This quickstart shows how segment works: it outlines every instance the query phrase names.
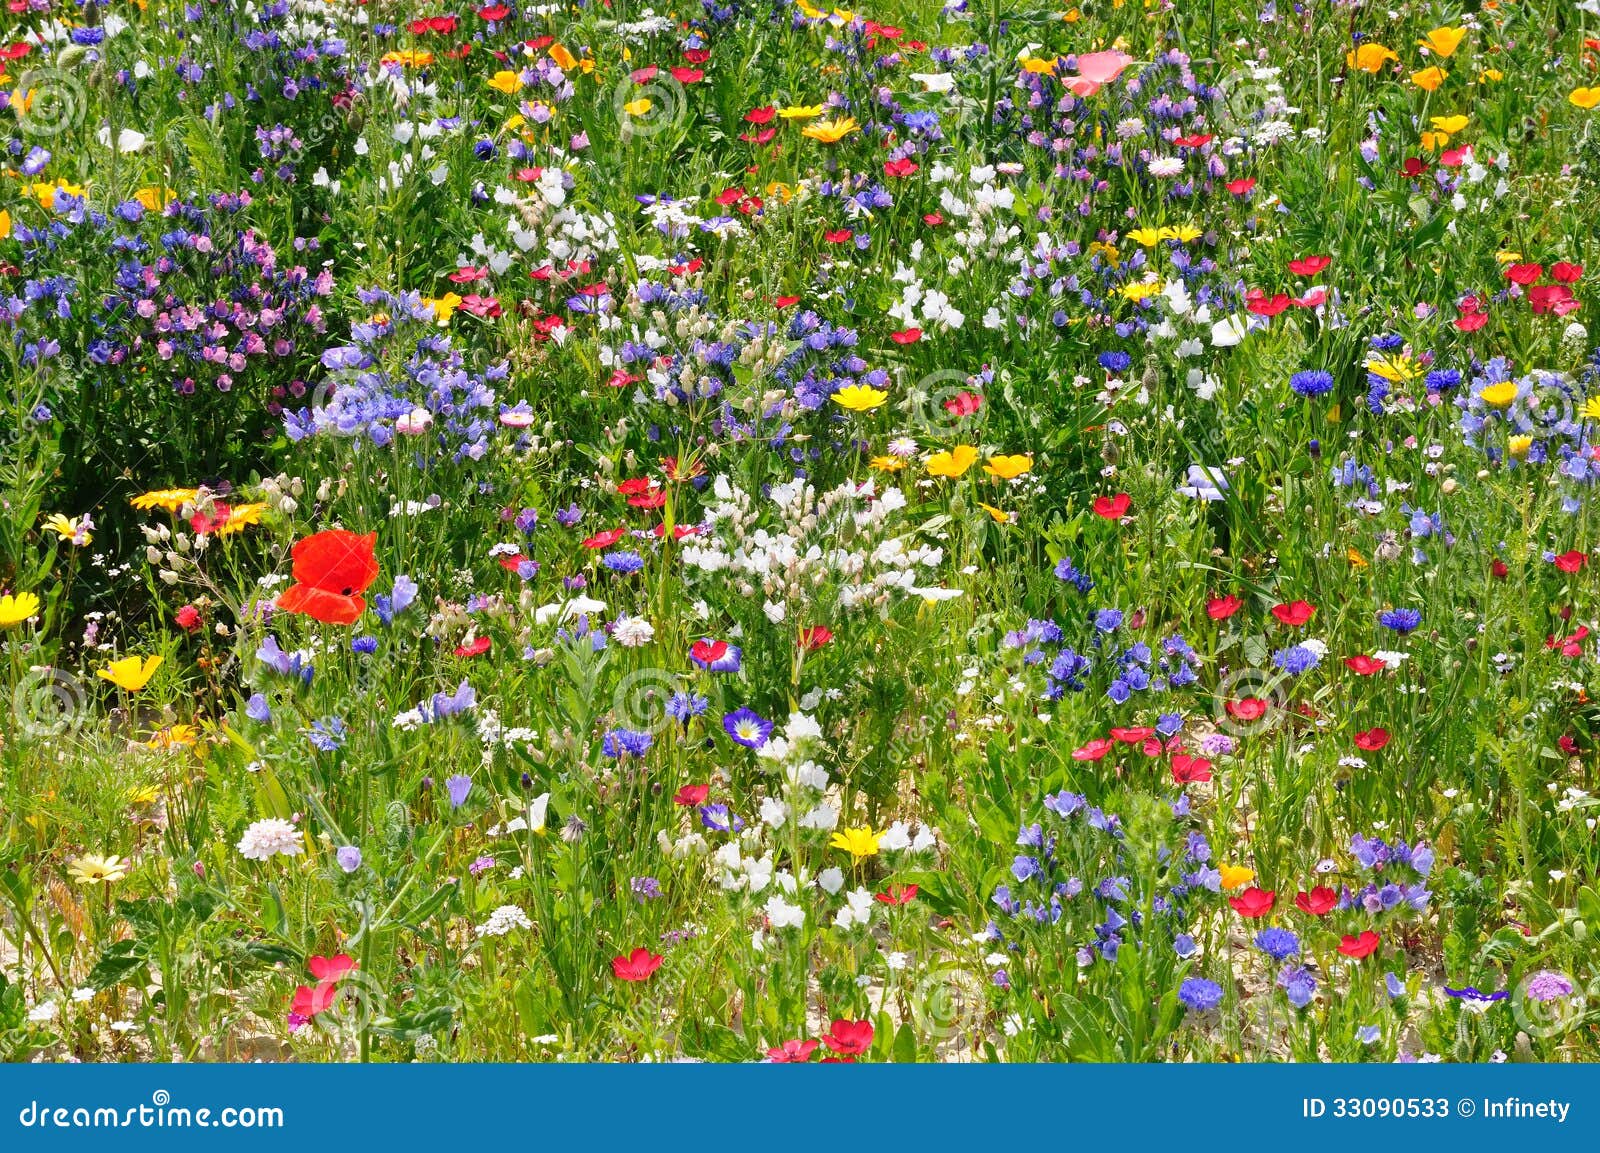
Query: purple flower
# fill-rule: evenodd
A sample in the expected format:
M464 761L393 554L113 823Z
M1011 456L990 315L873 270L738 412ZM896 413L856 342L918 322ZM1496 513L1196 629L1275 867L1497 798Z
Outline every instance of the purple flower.
M357 846L346 845L336 850L336 860L342 870L346 873L353 873L361 867L362 861L362 855L360 850Z
M466 801L472 789L472 782L470 777L462 774L456 774L446 779L445 785L453 809L461 807Z
M1317 987L1316 982L1309 970L1302 966L1289 966L1282 970L1277 979L1277 984L1284 989L1289 1002L1296 1008L1305 1008L1315 995Z
M733 741L742 746L753 749L758 749L765 745L773 729L773 722L766 720L748 708L742 707L736 711L726 714L723 720L723 727Z
M1553 971L1545 970L1532 975L1526 986L1526 995L1532 1000L1542 1003L1563 999L1571 995L1574 987L1570 979Z
M1208 979L1191 976L1183 981L1178 992L1178 998L1188 1009L1197 1012L1207 1012L1216 1008L1223 1000L1223 990L1219 984Z

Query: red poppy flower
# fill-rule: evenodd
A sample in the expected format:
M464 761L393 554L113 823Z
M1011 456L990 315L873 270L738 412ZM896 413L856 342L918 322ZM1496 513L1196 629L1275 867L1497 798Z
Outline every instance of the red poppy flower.
M337 1000L337 984L333 982L322 982L314 986L298 985L291 1003L290 1012L295 1017L308 1020L331 1008Z
M1155 731L1152 727L1115 727L1110 730L1110 735L1117 740L1124 743L1133 744L1141 743L1153 735Z
M908 158L902 158L885 162L883 166L886 176L893 178L904 178L910 176L919 170L919 166Z
M340 529L320 532L296 542L291 551L293 584L277 597L277 607L282 611L307 615L325 624L352 624L365 611L365 601L361 595L377 577L380 568L375 556L376 532L362 535Z
M1235 701L1231 700L1225 703L1226 711L1236 719L1245 722L1253 722L1264 716L1270 706L1268 701L1260 698L1248 697Z
M1081 761L1098 761L1114 748L1114 742L1104 738L1095 738L1071 752L1073 759Z
M1279 293L1269 297L1261 289L1251 289L1246 295L1246 309L1253 314L1274 318L1290 306L1290 299L1287 294Z
M321 981L336 981L357 967L355 961L350 955L341 953L330 957L315 955L309 958L308 967L313 977Z
M1366 676L1374 675L1382 671L1387 667L1383 661L1364 654L1346 658L1344 662L1352 671L1359 675Z
M478 10L477 15L482 19L488 22L496 22L504 20L510 15L510 9L503 4L497 3Z
M1206 758L1193 756L1183 753L1178 753L1171 758L1171 770L1175 783L1182 784L1208 782L1212 780L1212 762Z
M1553 279L1564 284L1576 283L1583 275L1583 266L1567 262L1559 262L1551 265L1550 274Z
M1473 148L1470 144L1456 149L1447 149L1440 154L1440 162L1444 167L1453 168L1459 167L1471 160L1473 153Z
M1218 621L1227 619L1236 613L1243 605L1243 600L1236 595L1229 594L1221 597L1214 597L1208 600L1206 608L1207 613L1210 618Z
M192 632L199 628L202 622L199 610L193 604L185 604L176 613L174 617L175 623L186 631Z
M981 407L983 403L983 396L969 391L962 391L955 396L944 401L942 406L955 417L962 418L975 414Z
M1131 503L1131 497L1125 493L1121 493L1114 496L1100 496L1095 498L1092 505L1094 513L1103 518L1113 521L1119 521L1126 515Z
M1290 261L1288 265L1289 270L1296 275L1303 276L1313 276L1329 266L1331 262L1331 257L1324 255L1313 255Z
M691 48L683 50L682 57L687 63L698 66L708 62L711 50L703 48Z
M815 1040L792 1039L784 1041L780 1046L769 1048L766 1053L772 1063L807 1063L820 1043Z
M597 550L609 548L621 540L626 533L626 528L621 526L614 529L594 534L582 542L583 547L593 550Z
M838 229L840 230L824 231L823 238L827 243L834 244L840 244L849 241L854 233L847 229Z
M1571 311L1578 306L1571 289L1565 285L1560 284L1536 285L1527 291L1532 313L1539 315L1553 313L1559 316Z
M617 956L612 959L611 964L614 976L623 981L636 982L648 980L661 965L663 961L663 956L650 952L647 948L639 947L626 956Z
M1316 886L1310 892L1300 891L1295 898L1295 907L1302 912L1318 917L1325 916L1337 906L1339 896L1333 889L1323 886Z
M1504 271L1505 277L1514 283L1523 286L1528 286L1534 283L1543 275L1544 269L1539 263L1518 263L1509 265Z
M1509 567L1502 561L1497 559L1491 563L1491 574L1495 579L1504 580L1508 577Z
M467 644L458 646L453 650L456 657L469 658L478 656L489 651L492 646L492 639L486 636L476 638Z
M1577 550L1570 550L1554 558L1554 564L1557 569L1567 574L1577 574L1584 566L1587 559L1586 554Z
M916 343L923 336L922 329L913 327L900 331L891 333L890 338L895 344L906 345Z
M673 67L669 71L673 78L681 84L690 84L700 82L704 77L704 73L701 69L688 67Z
M1380 934L1367 929L1357 936L1344 935L1338 948L1338 952L1353 959L1360 960L1372 954L1381 944Z
M1257 183L1256 178L1244 178L1226 183L1224 187L1230 194L1241 197L1249 194L1255 187Z
M1181 147L1190 148L1199 148L1210 142L1214 137L1209 134L1197 134L1174 138L1173 143Z
M674 804L683 807L695 807L705 802L709 794L709 785L688 785L681 787L673 797Z
M1470 312L1459 317L1452 323L1454 327L1463 332L1472 332L1482 328L1488 321L1487 313L1480 312Z
M779 310L786 309L799 302L801 296L781 296L774 299L774 304Z
M1291 603L1275 605L1270 611L1273 617L1286 626L1295 627L1300 627L1306 624L1316 612L1316 608L1304 600L1297 600Z
M907 904L916 897L920 889L914 883L899 887L892 887L886 891L875 895L876 900L887 905L902 906Z
M829 643L834 637L833 632L824 625L806 627L800 631L799 640L802 649L808 652L817 650Z
M743 117L746 122L759 125L769 124L774 118L777 111L775 106L764 106L747 112Z
M873 1041L874 1029L870 1021L862 1020L836 1019L832 1022L831 1031L822 1037L823 1043L832 1051L843 1056L856 1056L866 1053Z
M1375 727L1369 730L1357 732L1353 741L1360 750L1372 752L1379 751L1389 743L1391 737L1388 731L1381 727Z
M1235 897L1228 898L1230 906L1243 917L1251 919L1259 918L1271 912L1275 902L1275 891L1261 889L1255 886L1251 886Z

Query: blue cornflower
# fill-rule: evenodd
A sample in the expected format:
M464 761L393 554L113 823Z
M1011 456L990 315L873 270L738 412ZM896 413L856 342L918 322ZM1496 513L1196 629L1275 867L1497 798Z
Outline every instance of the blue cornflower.
M1131 365L1131 355L1125 351L1115 350L1099 354L1097 359L1100 366L1110 373L1120 373L1127 370Z
M1315 650L1303 645L1296 645L1289 648L1277 650L1273 657L1273 662L1276 667L1292 675L1299 675L1316 667L1320 659Z
M611 729L604 734L602 744L604 755L619 760L623 755L643 756L653 744L653 736L648 732L642 732L623 729Z
M602 562L607 569L620 574L630 574L641 570L645 563L643 557L636 552L629 550L616 550L608 553L601 557Z
M668 699L664 707L667 714L681 724L687 725L689 720L706 712L710 704L707 698L698 694L680 691Z
M1308 969L1302 966L1290 966L1281 971L1276 983L1284 989L1288 1000L1295 1008L1303 1008L1310 1003L1316 992L1317 986L1315 979Z
M1378 624L1402 634L1408 633L1419 627L1421 620L1421 614L1419 610L1406 608L1381 610L1377 615Z
M1178 993L1179 1000L1190 1010L1198 1012L1208 1012L1219 1006L1223 998L1223 990L1219 984L1208 979L1196 977L1191 977L1184 980L1180 986Z
M1325 370L1317 369L1298 372L1292 375L1289 382L1292 390L1303 397L1310 398L1327 394L1334 388L1334 379L1331 373Z
M1255 938L1255 946L1276 961L1282 961L1298 954L1300 947L1299 938L1292 930L1272 927L1259 931Z

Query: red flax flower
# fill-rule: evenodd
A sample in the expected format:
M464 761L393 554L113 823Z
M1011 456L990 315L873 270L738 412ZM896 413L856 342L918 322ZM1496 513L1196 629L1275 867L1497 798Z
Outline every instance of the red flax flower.
M1193 756L1183 753L1177 753L1172 757L1170 765L1175 783L1180 784L1208 782L1212 780L1212 762L1206 758Z
M304 1022L331 1008L337 1000L337 983L357 966L355 960L347 954L338 954L332 957L312 956L308 961L308 968L318 983L314 986L298 985L290 1009L291 1018Z
M1372 676L1382 671L1387 667L1383 661L1367 655L1358 655L1353 657L1345 658L1344 664L1353 671L1360 676Z
M1316 608L1304 600L1297 600L1289 603L1276 605L1270 610L1273 617L1286 626L1300 627L1306 624L1316 612Z
M834 633L826 626L818 625L800 629L799 642L802 649L807 652L816 651L832 641Z
M293 584L277 597L277 607L282 611L307 615L322 623L347 625L355 622L365 610L364 592L378 576L379 566L375 556L376 532L362 535L339 529L320 532L296 542L291 551Z
M626 956L617 956L612 959L611 964L614 976L619 980L637 982L648 980L662 964L663 956L651 953L647 948L639 947Z
M1095 498L1092 505L1094 513L1102 518L1114 521L1119 521L1125 517L1131 504L1131 498L1125 492L1114 496L1100 496Z
M1302 891L1297 894L1294 903L1297 909L1310 915L1321 917L1332 911L1338 903L1338 897L1336 891L1326 886L1316 886L1310 892Z
M1559 571L1569 574L1577 574L1584 566L1587 559L1586 554L1577 550L1570 550L1555 557L1553 563Z
M1299 276L1313 276L1320 272L1331 264L1331 257L1324 255L1313 255L1290 261L1288 267L1291 272Z
M1212 619L1218 621L1228 619L1238 611L1243 605L1243 600L1236 595L1230 594L1226 596L1214 597L1209 599L1206 606L1207 615Z
M866 1053L871 1046L874 1035L874 1028L869 1020L835 1019L832 1023L830 1032L822 1036L823 1043L833 1052L843 1057L853 1057Z
M1381 936L1372 930L1365 930L1357 936L1343 935L1337 951L1341 954L1356 960L1362 959L1373 953L1381 944Z
M709 785L699 784L701 785L687 785L680 788L673 798L675 804L682 807L693 807L704 803L709 794Z
M1226 702L1225 707L1227 712L1236 719L1248 723L1261 719L1269 709L1269 701L1260 698L1248 697L1236 701L1232 700Z
M815 1040L792 1039L784 1041L781 1045L767 1049L767 1056L772 1063L807 1063L820 1043Z
M1252 885L1236 897L1229 897L1229 904L1243 917L1253 919L1262 917L1270 913L1275 903L1275 890L1264 890Z
M1101 759L1115 746L1111 740L1104 738L1095 738L1071 752L1073 759L1081 761L1097 761Z
M875 894L875 898L878 902L893 906L902 906L907 904L917 896L919 888L915 883L899 887L890 887L887 891Z
M1390 741L1390 733L1382 727L1374 727L1373 729L1357 732L1354 738L1356 746L1363 751L1374 752L1383 749Z

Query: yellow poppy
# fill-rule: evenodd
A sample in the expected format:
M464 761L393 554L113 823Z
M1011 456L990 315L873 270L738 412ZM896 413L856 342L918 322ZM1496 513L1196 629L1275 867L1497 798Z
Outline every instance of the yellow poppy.
M1457 114L1456 115L1431 117L1430 121L1434 128L1441 132L1452 135L1461 131L1467 127L1470 121L1468 116Z
M653 102L648 97L642 97L626 103L622 106L622 111L631 116L641 116L647 114L653 106Z
M1251 883L1255 878L1254 870L1247 867L1231 865L1226 863L1219 863L1219 870L1221 887L1225 890L1235 889Z
M829 144L836 143L845 137L860 130L860 126L853 117L823 119L802 129L802 135Z
M1421 134L1420 141L1422 149L1429 152L1440 150L1448 144L1450 136L1447 132L1425 131Z
M1036 74L1050 74L1054 72L1058 64L1058 58L1043 58L1030 56L1021 60L1020 64L1023 71Z
M788 120L801 119L809 119L819 116L823 113L825 106L820 104L809 106L789 106L780 110L778 114L781 118Z
M199 493L197 489L189 488L168 488L149 491L133 498L130 502L135 509L146 511L159 506L169 512L175 512L184 505L198 500Z
M1600 104L1600 87L1580 87L1571 92L1568 98L1570 103L1582 109L1589 110L1593 109Z
M1378 43L1366 43L1347 54L1347 66L1373 74L1382 70L1386 62L1398 62L1398 56L1390 49Z
M522 89L523 81L519 73L509 70L499 70L487 82L489 87L508 95L514 94Z
M423 303L431 308L438 326L447 326L454 312L463 303L463 297L451 291L441 298L423 298Z
M873 410L883 405L888 397L887 391L865 385L853 384L840 389L831 395L831 399L845 409L856 412L864 412Z
M1486 386L1480 394L1480 398L1485 404L1498 408L1507 408L1514 402L1518 393L1518 387L1515 381L1504 381Z
M1439 88L1450 73L1436 66L1413 72L1410 77L1411 82L1423 90L1431 93Z
M1485 69L1480 75L1478 79L1480 83L1495 83L1503 80L1504 74L1500 70L1494 69Z
M877 855L882 834L874 833L869 826L854 828L847 828L833 833L830 843L831 847L844 849L851 854L853 860L858 861L864 858Z
M1011 523L1012 518L1012 514L1006 511L982 502L978 502L978 507L988 514L996 523L1005 524Z
M143 658L134 655L110 662L107 667L96 671L97 675L127 692L134 693L143 689L163 662L163 658L159 655Z
M1423 40L1417 42L1419 46L1428 48L1439 56L1448 58L1454 53L1467 33L1467 28L1443 26L1429 31Z
M564 71L569 71L578 65L578 59L564 46L558 43L551 46L548 50L548 56Z
M890 472L896 472L906 467L906 460L890 455L880 455L872 458L869 462L869 467L877 471Z
M990 457L984 468L987 474L1001 479L1010 480L1029 472L1032 466L1032 458L1026 455L999 455Z
M5 239L9 237L11 233L12 223L9 212L0 209L0 239Z
M31 592L0 595L0 628L10 628L31 620L37 613L40 607L40 601L37 595Z
M979 453L975 446L959 445L952 450L935 453L926 462L926 470L932 476L956 479L965 474L977 460Z
M155 212L162 211L170 203L176 199L177 193L174 189L151 186L138 189L132 196L148 211Z

